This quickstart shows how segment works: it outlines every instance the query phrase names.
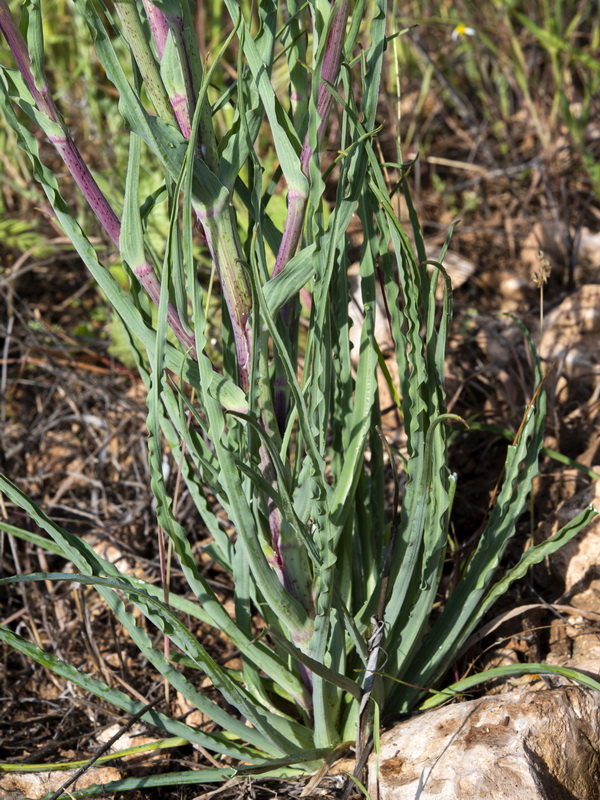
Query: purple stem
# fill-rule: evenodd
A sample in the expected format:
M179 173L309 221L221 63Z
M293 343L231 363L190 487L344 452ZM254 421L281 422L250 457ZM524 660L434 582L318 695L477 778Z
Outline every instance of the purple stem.
M253 341L252 330L249 321L252 305L252 297L249 283L240 261L241 248L239 244L233 208L229 206L219 210L217 214L206 213L196 208L198 221L202 228L208 249L220 279L233 331L238 365L239 386L246 392L249 388Z
M143 4L156 48L159 59L162 61L165 46L169 30L168 22L164 13L156 6L148 0L143 0Z
M170 14L165 16L166 21L174 39L178 51L181 55L181 67L184 91L173 96L171 102L179 123L182 135L189 141L191 133L191 120L193 116L197 99L196 92L201 87L194 87L194 82L190 60L192 56L188 51L183 20L179 15ZM214 163L211 167L214 171Z
M73 141L54 103L46 77L41 89L36 85L26 44L12 17L5 0L0 0L0 29L4 35L16 61L18 68L30 91L39 111L61 128L62 134L48 136L49 141L53 144L94 213L116 246L119 246L121 224L117 216L96 182ZM154 303L158 305L160 294L160 282L152 267L147 261L132 270ZM167 314L169 323L175 334L191 355L195 357L194 339L184 328L173 304L169 302Z
M319 87L317 99L317 112L321 121L318 128L317 141L320 141L331 105L332 97L326 84L335 84L339 71L348 12L348 0L342 0L329 31L325 48L321 71L321 83ZM306 207L307 197L291 190L288 194L288 210L282 238L272 275L273 278L282 271L295 252L301 237ZM301 154L301 164L304 174L309 178L309 164L313 154L313 150L309 142L309 135L307 131ZM289 322L289 310L282 309L282 319L285 325Z
M317 143L320 141L331 105L332 96L326 84L335 84L339 71L348 12L348 0L342 0L332 23L327 37L321 71L321 83L319 87L317 99L317 111L320 121L317 133ZM291 188L288 193L288 209L281 242L271 278L276 277L285 267L296 251L301 237L306 209L307 197ZM283 375L276 375L274 389L274 410L281 432L285 429L288 402L287 389L287 381ZM307 131L301 154L301 165L304 173L309 179L309 166L313 153ZM291 327L292 307L289 303L282 307L280 314L282 325L287 328Z
M178 125L183 136L188 142L191 135L191 123L189 113L189 106L187 97L183 94L175 94L170 97L170 102L177 121Z
M252 307L251 290L245 273L241 264L242 254L237 235L237 228L233 210L231 206L221 204L218 208L206 209L195 208L199 225L220 279L233 330L238 364L239 385L244 391L248 391L252 346L252 331L248 323ZM164 14L149 0L143 0L159 57L162 57L167 36L170 31L180 55L183 83L186 90L169 97L183 137L188 141L191 134L190 122L196 100L193 69L191 59L197 56L189 50L183 18L174 14ZM197 147L197 154L216 175L219 171L219 159L209 106L202 109Z
M252 331L248 323L252 305L250 288L241 264L241 250L237 237L235 218L231 207L222 207L205 210L197 208L198 225L201 230L221 281L235 339L240 387L247 392L249 385L252 345ZM170 100L182 134L188 141L191 134L190 120L195 99L193 88L193 78L189 53L183 29L183 20L173 15L164 15L148 0L143 0L159 56L162 60L167 35L170 30L183 57L184 83L187 91L171 96ZM281 583L293 596L297 595L284 564L281 541L281 514L274 504L269 508L269 519L274 555L269 560ZM218 159L212 123L208 114L208 119L200 121L198 155L205 159L209 168L218 173ZM264 475L276 488L277 482L268 455L264 450L261 467ZM300 670L304 684L309 690L313 687L310 672L300 664ZM298 223L301 231L302 217Z
M49 136L49 141L53 144L91 208L114 243L118 246L120 235L120 222L116 214L104 196L90 172L69 133L65 130L62 136Z
M317 112L321 120L318 130L317 141L320 141L326 122L333 98L326 84L335 85L339 72L348 12L348 0L342 0L340 6L329 31L324 53L321 72L321 83L319 87L317 101ZM308 132L305 139L301 155L301 162L304 173L308 176L308 166L313 153L312 149L309 144Z
M178 17L168 17L158 7L148 0L143 0L143 4L149 24L159 59L162 63L165 46L170 28L178 24L182 27L182 20ZM182 94L175 94L169 98L174 113L183 136L189 141L191 130L188 98Z
M30 60L26 44L20 32L16 26L8 6L4 0L0 0L0 27L6 39L10 49L17 64L18 68L27 84L30 91L41 110L46 107L46 100L43 93L38 90L31 70ZM48 94L47 83L44 91Z
M288 209L281 242L272 274L272 279L281 272L295 252L299 243L302 231L305 213L307 199L305 195L297 191L290 189L288 193Z

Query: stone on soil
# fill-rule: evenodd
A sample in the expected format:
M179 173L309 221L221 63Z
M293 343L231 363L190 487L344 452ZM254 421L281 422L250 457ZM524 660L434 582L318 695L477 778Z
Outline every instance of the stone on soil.
M456 704L437 709L403 723L382 735L379 759L379 779L377 783L375 755L371 757L369 768L369 791L374 800L482 800L598 800L600 784L600 693L574 686L565 686L542 692L516 692Z

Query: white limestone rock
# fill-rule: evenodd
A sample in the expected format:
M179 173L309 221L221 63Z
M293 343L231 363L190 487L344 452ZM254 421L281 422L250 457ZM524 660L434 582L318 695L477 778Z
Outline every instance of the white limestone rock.
M549 364L555 364L558 372L571 379L578 378L596 387L600 373L600 359L598 355L598 336L600 332L600 284L587 284L580 287L572 293L556 308L546 315L539 350L540 356Z
M413 718L381 736L378 779L376 757L372 756L369 765L369 791L373 800L514 800L596 800L600 795L600 694L573 685L540 692L516 692L450 705Z
M600 518L596 518L577 535L553 555L550 560L550 567L554 575L564 582L564 594L561 602L566 602L579 609L600 613ZM560 505L556 513L556 519L553 524L547 531L547 536L551 536L561 527L565 525L579 513L590 505L600 508L600 481L596 481ZM594 470L599 470L600 465L594 465Z

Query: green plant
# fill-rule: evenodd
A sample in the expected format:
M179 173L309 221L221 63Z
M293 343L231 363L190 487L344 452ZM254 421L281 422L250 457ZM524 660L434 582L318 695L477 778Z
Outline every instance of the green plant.
M429 114L420 112L427 94L439 97L446 113L458 118L473 136L487 122L486 136L479 140L477 163L484 163L489 169L496 159L509 168L515 168L515 151L523 147L522 134L523 128L534 135L526 141L528 150L533 145L547 158L566 149L577 155L587 179L586 186L597 195L599 190L597 159L594 155L593 136L589 121L596 115L600 69L597 53L600 36L600 17L595 6L570 0L538 0L526 4L505 0L483 6L468 0L450 4L441 2L393 4L394 16L400 13L402 23L416 28L415 35L398 44L406 74L418 74L421 90L415 111L420 119L411 119L406 134L407 147L419 133L419 143L429 139L419 127L419 121L430 127ZM439 136L437 125L432 131Z
M447 425L461 420L444 409L444 358L451 313L451 288L442 264L447 242L436 262L429 262L405 177L401 186L409 209L414 248L394 211L374 144L378 92L387 42L385 1L374 2L368 35L360 29L366 2L310 0L309 4L261 2L253 17L242 14L234 0L225 0L231 31L207 71L199 56L190 7L186 0L116 1L113 10L92 0L75 0L75 12L86 22L97 57L119 95L118 107L129 132L129 161L120 217L99 188L54 103L45 72L41 12L37 0L26 0L18 28L4 0L0 0L0 26L19 69L0 68L0 105L59 221L120 319L147 391L149 459L158 528L166 533L190 590L185 598L122 573L80 539L52 521L6 477L0 477L0 489L46 533L44 537L1 522L0 527L74 563L78 582L95 588L153 668L218 726L219 732L202 731L150 708L74 668L4 627L0 639L102 699L218 756L224 767L145 779L143 786L221 780L236 773L311 771L340 744L355 741L359 768L382 715L410 711L439 685L479 620L513 581L575 534L597 513L590 508L548 541L529 549L518 564L496 581L495 574L530 493L542 446L545 403L541 366L535 361L532 398L506 460L503 482L481 538L440 613L435 615L457 477L447 468ZM27 118L41 128L56 148L128 268L132 287L129 295L103 265L60 194L57 179L40 158L37 140L25 125ZM407 439L404 492L400 498L399 467L382 433L376 373L381 354L374 335L378 278L384 289L400 378L398 395ZM164 445L170 449L213 542L205 550L232 578L236 612L232 619L198 567L187 530L177 516L161 471ZM202 231L223 291L222 368L218 373L208 354L207 289L198 278L193 239L194 219ZM364 322L355 366L349 339L347 230L356 213L364 235L360 266ZM182 620L183 613L216 629L241 651L241 669L220 667ZM319 146L331 104L340 114L340 148L333 165L323 172ZM211 80L236 41L236 80L211 101ZM162 252L149 241L150 219L163 201L169 204L169 230ZM162 186L141 197L140 166L148 156L162 165ZM259 157L257 140L266 120L279 165L267 173ZM287 189L287 215L282 232L270 215L271 200L282 177ZM164 651L156 649L129 609L132 603L170 642ZM309 331L300 353L298 293L310 290ZM290 97L277 95L270 76L281 61L288 66ZM226 704L212 702L192 681L198 672L206 674ZM2 581L73 580L73 574L44 573L11 577ZM123 67L112 45L117 36L127 40L134 66ZM218 142L213 119L228 104L232 124ZM335 204L325 205L326 174L339 167ZM385 481L394 477L395 497L386 510ZM159 310L150 315L141 301L145 291ZM104 789L132 788L131 779ZM443 288L442 308L435 301L439 282Z

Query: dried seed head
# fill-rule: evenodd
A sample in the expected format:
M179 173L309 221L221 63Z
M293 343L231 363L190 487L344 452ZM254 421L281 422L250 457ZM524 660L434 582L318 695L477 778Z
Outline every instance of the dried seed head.
M549 277L551 272L551 265L549 260L545 255L543 251L539 250L537 254L539 269L532 273L532 281L538 288L542 288L543 285L547 283Z

